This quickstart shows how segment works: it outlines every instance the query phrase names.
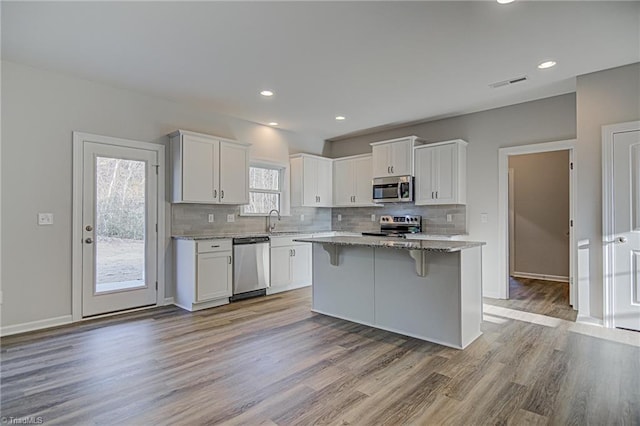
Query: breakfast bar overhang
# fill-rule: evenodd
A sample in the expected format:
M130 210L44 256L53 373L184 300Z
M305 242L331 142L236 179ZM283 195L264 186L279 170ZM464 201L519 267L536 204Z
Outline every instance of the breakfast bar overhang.
M482 242L461 241L405 240L374 237L323 237L300 239L296 241L313 243L313 294L312 311L319 313L390 331L459 349L463 349L481 335L482 309Z

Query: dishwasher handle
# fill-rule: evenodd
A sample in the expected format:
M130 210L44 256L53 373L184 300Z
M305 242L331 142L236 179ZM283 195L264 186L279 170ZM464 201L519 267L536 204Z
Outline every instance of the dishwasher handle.
M251 244L268 243L271 239L267 236L259 236L257 237L251 237L233 238L233 245L242 245Z

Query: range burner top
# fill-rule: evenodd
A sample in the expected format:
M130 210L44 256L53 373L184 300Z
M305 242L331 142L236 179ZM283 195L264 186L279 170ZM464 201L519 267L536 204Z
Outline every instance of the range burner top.
M391 237L406 238L406 234L421 232L421 216L409 215L400 216L382 215L380 218L380 232L368 232L362 233L362 235Z

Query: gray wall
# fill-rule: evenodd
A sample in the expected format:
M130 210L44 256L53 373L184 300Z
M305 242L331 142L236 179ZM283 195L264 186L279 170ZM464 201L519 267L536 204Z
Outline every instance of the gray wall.
M497 251L498 229L497 213L498 209L498 148L543 142L574 139L576 135L576 106L574 93L466 115L389 130L373 134L332 142L325 150L333 157L371 152L369 144L371 142L409 135L417 135L431 142L462 138L469 142L468 149L467 185L468 191L467 207L466 211L469 237L474 240L484 241L488 244L483 249L483 280L484 296L496 297L500 294L497 285L498 264ZM481 213L488 213L488 223L481 223L480 217Z
M514 172L514 233L513 237L514 273L522 273L569 278L569 151L557 151L553 152L509 156L509 167Z
M640 63L625 66L577 77L577 128L579 145L577 152L579 167L577 171L578 209L577 238L590 240L590 275L591 315L602 319L603 300L602 227L602 162L601 127L605 125L640 120Z
M321 153L324 143L321 139L287 132L224 116L208 110L192 108L136 93L4 61L2 65L2 166L2 214L2 287L4 299L1 322L5 326L71 315L71 245L72 131L79 131L163 144L167 142L166 134L177 129L193 130L252 143L251 156L278 161L288 161L289 152ZM167 264L167 294L172 294L169 239L163 242ZM54 226L36 226L37 212L53 212ZM166 218L171 218L169 204L165 204ZM170 235L170 223L168 219L166 233Z

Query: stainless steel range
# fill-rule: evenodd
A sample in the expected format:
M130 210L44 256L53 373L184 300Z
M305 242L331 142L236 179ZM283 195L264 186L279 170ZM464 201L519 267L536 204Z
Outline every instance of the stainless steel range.
M398 216L386 215L382 215L379 220L380 226L380 232L363 232L362 236L380 236L391 237L406 238L406 234L421 232L421 216L413 215L402 215Z

